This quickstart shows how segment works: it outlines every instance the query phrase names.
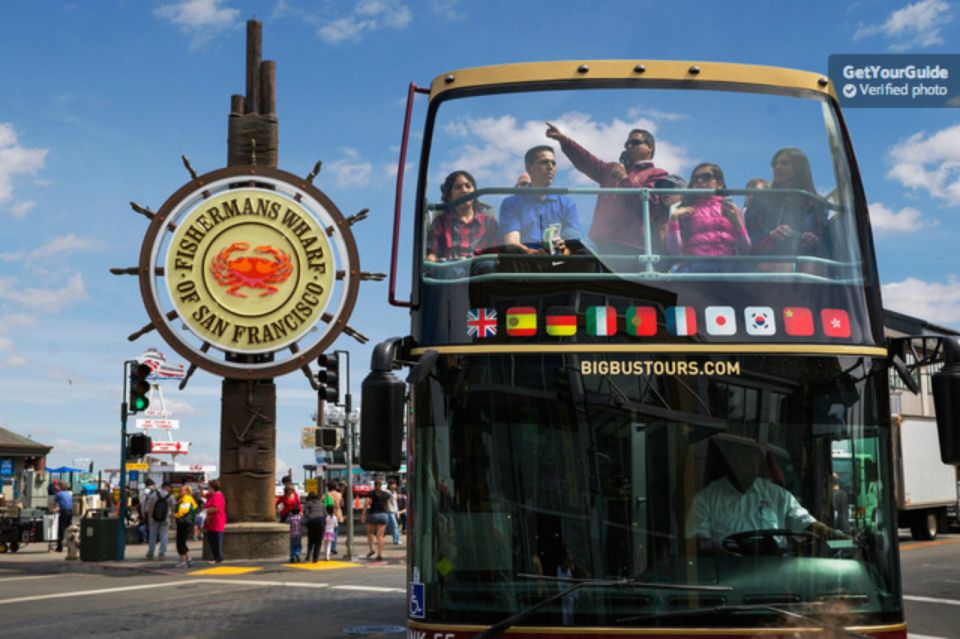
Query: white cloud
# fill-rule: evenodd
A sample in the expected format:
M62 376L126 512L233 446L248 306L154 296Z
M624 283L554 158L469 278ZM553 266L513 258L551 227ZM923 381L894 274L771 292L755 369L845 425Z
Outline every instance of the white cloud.
M409 8L398 0L359 0L349 15L341 16L326 23L318 29L318 34L326 43L337 44L348 41L359 41L364 34L384 29L403 29L411 22L412 16Z
M201 45L212 37L218 32L236 27L240 10L223 6L224 0L180 0L180 1L162 5L153 10L156 16L167 20L176 26L184 33L192 38L191 46L196 47Z
M12 313L0 316L0 332L3 332L11 328L20 327L25 327L34 326L36 323L36 319L34 316L24 313Z
M461 0L432 0L431 8L434 13L452 21L460 21L466 19L466 14L459 10L461 4Z
M12 217L19 219L23 219L28 213L31 210L36 206L36 202L32 201L20 201L18 202L14 202L10 207Z
M478 141L456 145L456 152L440 164L438 179L453 170L464 169L470 172L484 185L501 184L513 185L517 177L524 169L523 156L527 149L540 144L548 144L557 150L559 175L556 184L595 185L588 177L575 170L559 149L559 144L545 136L545 123L536 119L520 123L511 115L497 117L475 118L469 117L449 123L444 130L449 136ZM626 120L615 118L609 123L593 121L590 116L575 111L562 115L551 122L562 132L599 157L612 162L617 160L623 150L623 144L630 129L639 128L656 133L656 122L640 117ZM657 139L655 163L672 173L683 174L693 163L684 147L675 145L667 140Z
M44 165L47 149L31 148L22 147L19 141L16 132L11 124L0 122L0 205L12 199L14 177L20 175L34 175L42 169ZM12 213L16 218L26 214L30 207L23 209L24 203L19 203L12 206Z
M332 176L336 186L340 188L363 187L368 185L373 172L373 167L372 163L363 161L352 161L360 158L351 158L347 160L337 160L324 165L324 173Z
M927 136L926 132L918 132L892 147L888 154L893 165L886 176L911 189L922 189L928 192L932 197L943 200L950 206L960 206L960 123L946 128Z
M25 366L27 363L27 359L19 355L12 355L0 360L0 368L15 368Z
M91 250L98 247L98 242L90 238L81 238L72 234L55 238L30 253L30 258L34 259L56 255L61 256L74 251Z
M899 211L895 211L881 203L871 203L868 208L872 227L874 231L879 233L892 232L913 232L932 225L932 222L924 218L920 210L910 207L904 207Z
M913 278L908 278L900 282L890 283L882 286L884 307L924 319L936 324L960 326L960 279L955 275L950 275L945 283L929 282Z
M0 299L18 304L28 309L52 313L56 313L70 304L87 298L84 282L81 274L76 273L60 288L41 289L37 288L17 288L16 278L0 278Z
M8 338L0 337L0 352L12 352L14 349L14 345L13 341Z
M891 13L885 22L878 24L859 25L853 37L855 41L865 38L880 35L893 40L888 48L899 51L914 48L924 48L944 43L941 32L942 28L952 20L949 3L944 0L922 0L907 5Z

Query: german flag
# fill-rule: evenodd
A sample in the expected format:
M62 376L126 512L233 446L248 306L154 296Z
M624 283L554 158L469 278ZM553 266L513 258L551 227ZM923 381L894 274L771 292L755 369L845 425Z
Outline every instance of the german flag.
M575 309L571 307L552 307L547 311L546 324L546 331L548 335L555 336L572 336L576 334L577 330L577 317Z
M506 320L506 331L509 336L535 336L537 332L537 310L533 307L512 307L507 309Z

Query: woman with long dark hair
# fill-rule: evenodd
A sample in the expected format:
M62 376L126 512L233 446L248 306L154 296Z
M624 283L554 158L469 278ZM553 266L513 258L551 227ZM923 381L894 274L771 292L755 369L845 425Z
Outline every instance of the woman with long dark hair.
M367 495L360 518L361 522L366 524L367 536L370 551L367 555L367 559L376 556L377 561L382 559L383 539L386 526L388 522L388 515L387 504L390 498L389 493L382 489L382 479L375 479L374 489Z
M747 229L753 244L753 253L763 255L802 255L819 256L824 254L823 228L826 218L824 207L817 202L810 165L806 155L799 149L790 147L777 150L771 161L773 180L770 189L787 189L809 192L812 197L796 193L774 193L758 195L754 198L746 221Z
M478 199L472 199L460 203L454 207L449 207L433 220L428 233L426 260L433 261L468 258L475 255L483 249L501 244L499 226L493 217L483 211ZM441 202L446 204L476 191L477 185L475 178L468 171L458 170L449 174L441 185Z

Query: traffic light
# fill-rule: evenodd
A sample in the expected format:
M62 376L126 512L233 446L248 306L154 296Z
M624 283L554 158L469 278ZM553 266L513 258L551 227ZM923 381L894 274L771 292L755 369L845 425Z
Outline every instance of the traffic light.
M318 356L318 364L320 369L317 375L318 387L318 391L320 399L334 403L337 403L339 399L339 357L335 354L322 354Z
M131 435L129 439L128 452L128 457L133 458L140 458L145 456L151 452L152 440L149 436L139 433Z
M316 431L316 438L315 445L317 448L321 448L329 450L335 449L338 444L337 429L333 428L318 428Z
M130 368L129 385L128 412L132 414L146 410L149 406L149 400L147 396L150 390L150 384L146 378L151 374L152 370L148 365L142 364L132 363Z

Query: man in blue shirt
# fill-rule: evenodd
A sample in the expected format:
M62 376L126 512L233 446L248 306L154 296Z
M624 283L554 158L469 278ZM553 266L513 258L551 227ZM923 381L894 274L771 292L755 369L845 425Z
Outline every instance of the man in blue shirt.
M500 227L504 235L504 244L517 247L524 253L570 254L564 240L579 239L580 231L576 205L568 196L553 194L548 195L518 194L504 199L500 211ZM530 148L525 155L525 167L530 179L530 189L549 188L556 174L556 162L554 150L548 144ZM545 236L549 244L545 246Z
M71 486L65 482L60 482L59 490L53 497L59 513L57 545L56 552L62 552L66 530L72 522L72 510L73 502L71 490Z

